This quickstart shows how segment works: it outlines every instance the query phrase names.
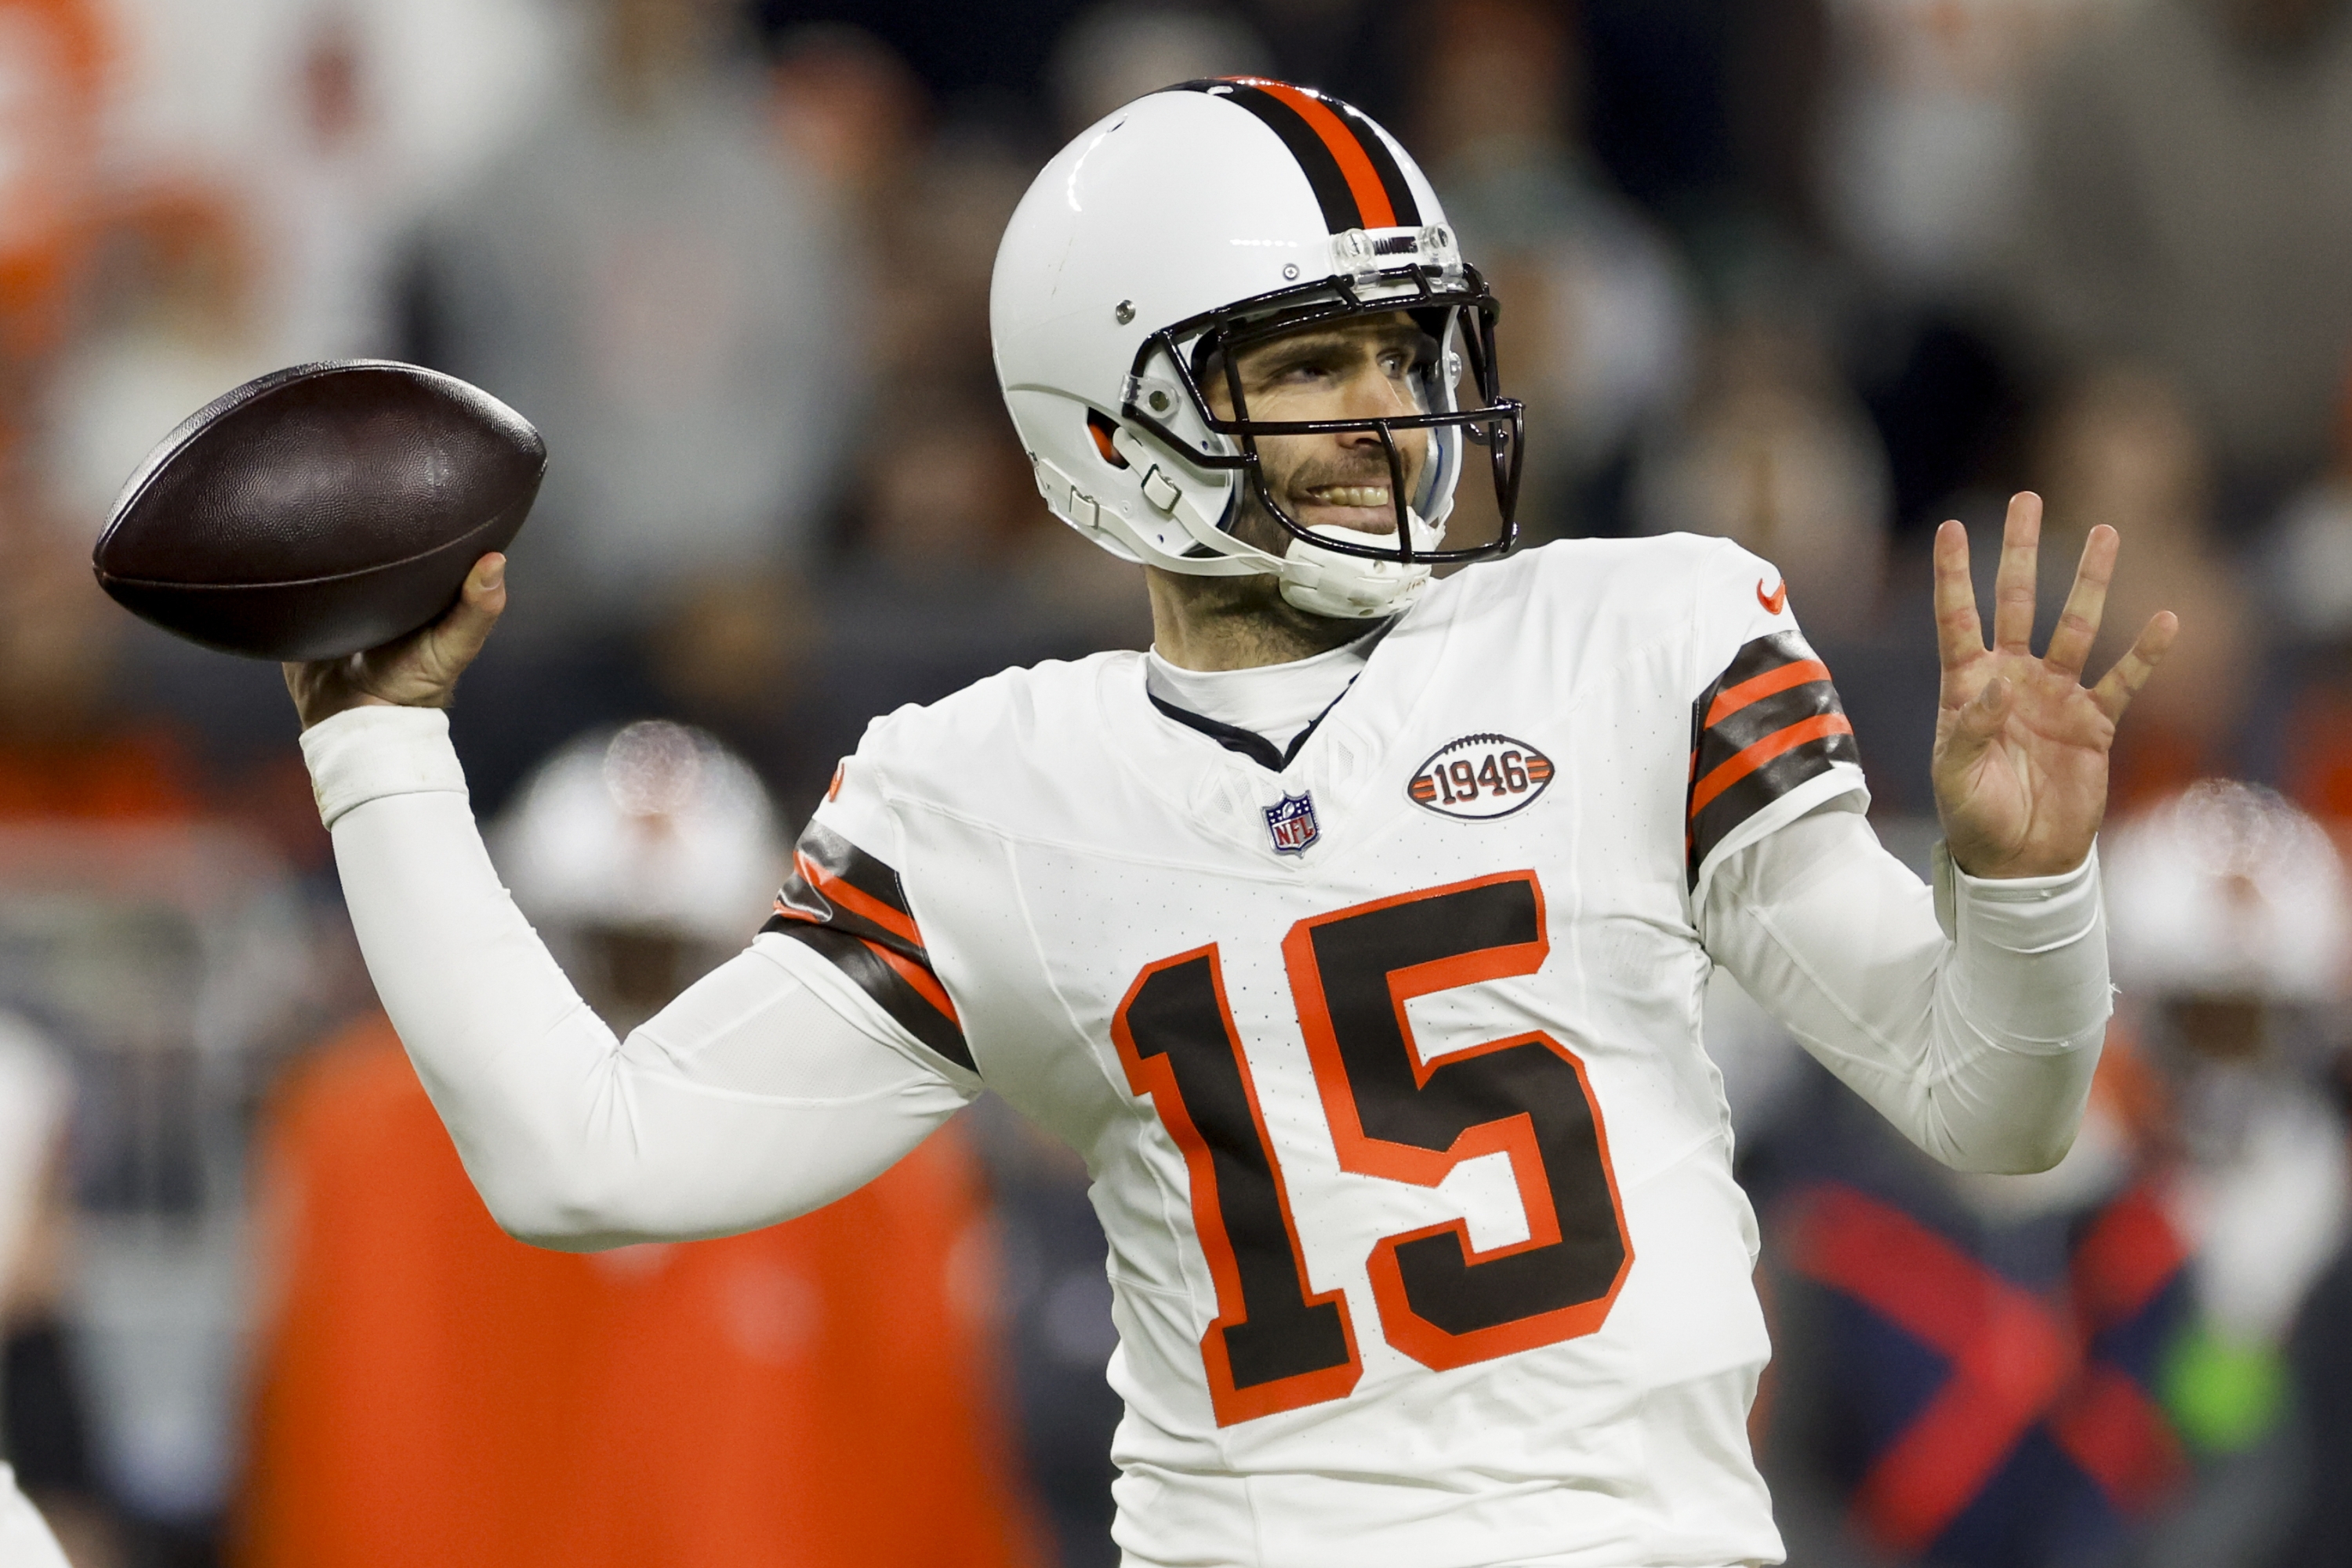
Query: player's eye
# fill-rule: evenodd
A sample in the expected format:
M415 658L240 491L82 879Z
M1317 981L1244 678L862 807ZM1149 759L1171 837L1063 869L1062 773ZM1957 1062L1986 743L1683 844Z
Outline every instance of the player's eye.
M1337 365L1327 356L1314 355L1289 360L1274 368L1265 384L1274 386L1310 386L1321 384L1337 374Z
M1383 372L1393 378L1429 375L1440 358L1438 346L1433 339L1422 335L1407 342L1395 344L1382 352L1380 361Z

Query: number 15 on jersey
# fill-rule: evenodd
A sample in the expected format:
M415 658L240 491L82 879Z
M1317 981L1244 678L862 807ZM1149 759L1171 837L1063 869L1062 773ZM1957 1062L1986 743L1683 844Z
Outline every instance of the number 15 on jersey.
M1366 1261L1381 1330L1390 1345L1432 1369L1454 1368L1590 1334L1602 1324L1633 1259L1601 1115L1580 1060L1547 1033L1533 1030L1426 1059L1406 1016L1410 998L1537 971L1549 952L1542 892L1533 871L1519 870L1402 895L1299 921L1282 943L1295 1004L1341 1168L1356 1173L1433 1187L1465 1159L1506 1155L1528 1220L1528 1240L1479 1253L1460 1218L1379 1239ZM1188 1164L1193 1220L1214 1284L1218 1312L1201 1342L1220 1426L1347 1396L1362 1371L1346 1291L1311 1293L1280 1159L1269 1138L1213 944L1146 965L1116 1012L1112 1033L1133 1092L1149 1096Z

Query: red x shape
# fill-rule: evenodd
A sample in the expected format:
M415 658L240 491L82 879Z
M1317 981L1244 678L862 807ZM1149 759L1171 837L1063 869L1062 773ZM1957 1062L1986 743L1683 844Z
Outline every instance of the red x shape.
M1811 1195L1794 1226L1793 1265L1801 1273L1853 1297L1949 1359L1950 1375L1926 1407L1880 1456L1858 1489L1853 1506L1865 1529L1892 1549L1915 1553L1930 1544L1972 1500L2037 1421L2120 1510L2136 1513L2163 1495L2183 1473L2182 1451L2161 1413L2128 1375L2085 1354L2091 1337L2140 1311L2180 1267L2186 1253L2150 1194L2137 1188L2108 1205L2075 1250L2070 1291L2048 1301L2002 1278L1903 1211L1841 1185L1830 1184Z

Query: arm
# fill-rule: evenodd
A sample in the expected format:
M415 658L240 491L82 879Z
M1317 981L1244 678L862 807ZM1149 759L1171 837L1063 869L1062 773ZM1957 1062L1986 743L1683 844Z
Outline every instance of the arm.
M1932 774L1948 848L1949 919L1939 922L1930 893L1879 847L1865 823L1850 812L1814 810L1747 842L1717 825L1722 863L1694 867L1695 921L1710 952L1822 1061L1920 1146L1949 1164L1990 1173L2045 1169L2064 1155L2079 1120L2108 1005L2104 929L2092 847L2105 806L2107 763L2118 720L2178 631L2169 611L2152 618L2130 649L2094 688L2079 679L2099 623L2120 542L2105 525L2091 531L2068 600L2042 657L2031 651L2042 504L2026 493L2011 499L1997 579L1992 646L1984 644L1961 525L1948 521L1936 539L1936 605L1942 679ZM1692 795L1694 845L1704 846L1716 811L1757 823L1761 795L1790 795L1806 769L1826 777L1830 758L1759 734L1794 717L1802 692L1826 715L1835 706L1818 662L1725 688L1748 668L1738 660L1700 699L1697 767L1751 740L1768 759L1741 775L1736 757L1719 770L1741 782L1717 794L1700 778Z
M416 707L360 706L320 721L302 736L357 936L381 996L486 1204L504 1228L528 1241L574 1249L749 1230L821 1206L880 1173L977 1093L978 1079L926 1056L798 942L764 936L621 1041L583 1005L499 882L479 838L442 713Z
M1710 883L1699 926L1708 952L1817 1058L1918 1146L1946 1164L1971 1172L2022 1173L2050 1168L2066 1152L2079 1121L2109 1009L2106 956L2095 858L2062 875L1997 882L1952 872L1951 935L1939 924L1931 890L1883 849L1860 814L1831 807L1802 817L1730 857Z

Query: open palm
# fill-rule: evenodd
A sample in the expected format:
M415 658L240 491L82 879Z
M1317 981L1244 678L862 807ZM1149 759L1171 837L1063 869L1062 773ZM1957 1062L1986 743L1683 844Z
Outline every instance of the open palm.
M2152 617L2130 648L2093 688L2081 684L2082 670L2096 637L2120 543L2116 531L2104 525L2091 531L2063 610L2042 657L2032 654L2042 510L2040 497L2021 492L2010 502L1995 585L1993 644L1984 645L1963 525L1948 521L1937 535L1935 602L1941 666L1941 691L1931 772L1947 844L1957 866L1974 877L2020 878L2071 871L2086 857L2105 812L2110 752L2118 721L2177 635L2178 620L2168 610Z

